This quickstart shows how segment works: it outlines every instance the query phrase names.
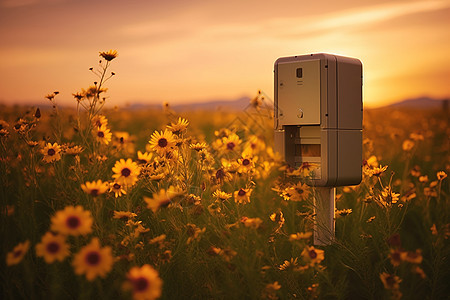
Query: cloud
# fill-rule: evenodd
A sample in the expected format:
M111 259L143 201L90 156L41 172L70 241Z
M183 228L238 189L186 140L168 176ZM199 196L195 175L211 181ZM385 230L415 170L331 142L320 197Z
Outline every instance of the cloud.
M306 17L276 19L271 21L268 27L272 28L271 32L282 37L291 37L294 35L306 35L322 33L327 33L334 30L341 30L363 26L372 25L411 14L429 12L441 10L450 7L450 2L442 0L440 1L424 1L400 3L391 3L387 4L348 10Z
M31 5L39 1L37 0L0 0L0 6L8 8L19 7Z

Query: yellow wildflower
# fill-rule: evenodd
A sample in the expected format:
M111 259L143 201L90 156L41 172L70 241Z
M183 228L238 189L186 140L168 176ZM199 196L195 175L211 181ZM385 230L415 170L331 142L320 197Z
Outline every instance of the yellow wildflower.
M44 162L49 163L56 161L59 161L61 158L60 151L61 153L61 147L56 143L50 144L52 143L47 143L47 144L41 151L42 154L44 155L43 160Z
M305 261L313 268L316 264L320 264L321 262L324 258L324 251L319 249L314 248L314 246L309 246L305 247L301 254Z
M97 276L104 277L111 271L114 260L111 247L107 246L102 248L100 242L98 238L93 238L89 244L85 246L75 255L72 263L74 268L75 273L79 275L84 274L89 281L93 281Z
M441 171L437 172L437 178L440 182L441 181L447 177L447 175L444 171Z
M232 194L224 192L220 190L217 190L211 195L215 198L222 201L222 202L227 200L232 197Z
M152 162L151 161L153 154L151 153L138 151L137 153L138 159L138 163L141 164L146 164L150 162Z
M138 215L132 212L126 211L114 211L113 219L120 219L124 220L131 219L137 216Z
M94 197L96 197L101 194L105 193L108 189L108 183L106 182L102 182L102 180L96 180L98 181L86 182L87 183L81 185L82 190L86 193Z
M312 232L301 232L303 233L299 233L291 234L289 237L289 241L292 241L304 239L308 239L312 236Z
M262 223L263 221L259 218L258 217L254 218L243 217L242 216L241 221L244 225L246 227L254 229L258 229Z
M175 137L171 131L165 130L164 132L160 132L156 131L153 133L149 142L150 144L150 148L155 151L160 155L164 155L169 152L175 147L176 143Z
M153 211L154 213L161 207L162 207L166 206L170 204L171 200L181 194L172 186L170 186L167 190L163 189L162 189L157 193L153 194L153 198L145 197L144 195L144 201L147 203L147 207Z
M411 151L415 144L414 141L408 139L404 141L402 145L402 149L406 152L407 152Z
M161 296L163 283L159 276L158 272L148 264L146 264L141 267L136 266L131 268L127 274L127 281L124 285L124 289L128 290L132 290L133 295L133 299L138 300L152 300L157 299Z
M99 56L103 57L107 62L111 61L117 57L118 55L117 51L115 50L108 50L110 51L103 52L99 52Z
M239 190L234 192L234 196L235 202L241 204L245 204L250 202L250 196L252 192L252 189L248 189L240 188Z
M125 159L120 159L120 160L116 162L112 170L115 174L113 174L113 178L115 178L115 181L121 185L127 186L131 186L135 184L138 180L138 177L140 173L140 169L137 164L130 159L124 160Z
M95 136L97 141L106 145L111 141L112 135L111 131L105 126L107 125L102 125L101 127L97 127L96 130L93 131L94 136Z
M70 254L69 246L66 242L66 237L62 235L56 234L51 233L53 232L47 232L42 238L40 243L36 245L36 256L43 257L47 264L52 263L57 260L61 262Z
M62 210L57 211L51 219L51 230L66 235L75 235L73 236L84 235L90 233L92 229L93 220L90 211L85 211L82 206L67 206Z
M15 265L21 262L28 250L30 245L30 241L28 239L26 242L20 243L14 247L12 251L7 253L6 260L6 265L9 266Z
M402 280L398 277L399 276L389 274L385 272L384 272L380 274L380 278L385 288L385 289L392 290L398 290L400 286L399 285Z
M174 134L178 135L184 131L187 127L189 124L189 123L186 119L179 117L177 123L171 123L171 125L167 126L167 130L168 129Z

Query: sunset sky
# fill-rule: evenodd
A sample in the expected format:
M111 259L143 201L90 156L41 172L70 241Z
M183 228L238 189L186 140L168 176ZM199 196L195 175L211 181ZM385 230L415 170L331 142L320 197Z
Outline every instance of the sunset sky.
M273 96L273 64L278 57L323 52L355 57L362 61L364 70L364 103L366 107L375 107L407 98L426 96L439 98L450 97L450 0L387 1L383 0L304 1L300 0L259 1L249 0L206 1L194 0L105 1L101 0L0 0L0 103L12 104L17 103L31 104L46 103L44 95L59 90L58 102L63 106L75 102L71 94L89 86L96 79L88 69L97 65L99 51L118 50L119 56L113 61L112 69L117 75L108 82L108 103L115 105L138 103L178 103L228 99L232 100L244 96L254 96L259 89Z

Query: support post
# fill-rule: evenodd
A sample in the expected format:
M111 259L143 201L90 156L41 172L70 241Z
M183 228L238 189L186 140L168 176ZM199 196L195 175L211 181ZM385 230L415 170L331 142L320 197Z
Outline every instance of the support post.
M335 203L336 187L315 187L314 200L314 211L315 215L314 222L314 245L330 245L335 237Z

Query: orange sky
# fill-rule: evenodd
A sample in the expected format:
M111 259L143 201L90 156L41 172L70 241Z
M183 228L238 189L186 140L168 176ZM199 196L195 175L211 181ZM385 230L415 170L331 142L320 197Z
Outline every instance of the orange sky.
M45 103L44 95L57 90L61 92L59 99L61 106L74 102L71 94L89 86L96 78L88 71L89 67L95 67L98 61L98 52L116 48L120 55L113 63L112 69L117 75L108 82L108 103L116 105L144 102L158 104L164 101L175 103L221 99L235 99L242 96L254 96L259 88L269 95L273 95L273 63L278 57L321 52L332 53L359 58L364 65L364 104L368 107L380 106L394 101L420 96L429 96L439 98L450 97L450 0L386 1L372 0L314 1L292 0L267 1L241 0L214 1L186 0L130 0L126 1L100 0L0 0L0 103Z

